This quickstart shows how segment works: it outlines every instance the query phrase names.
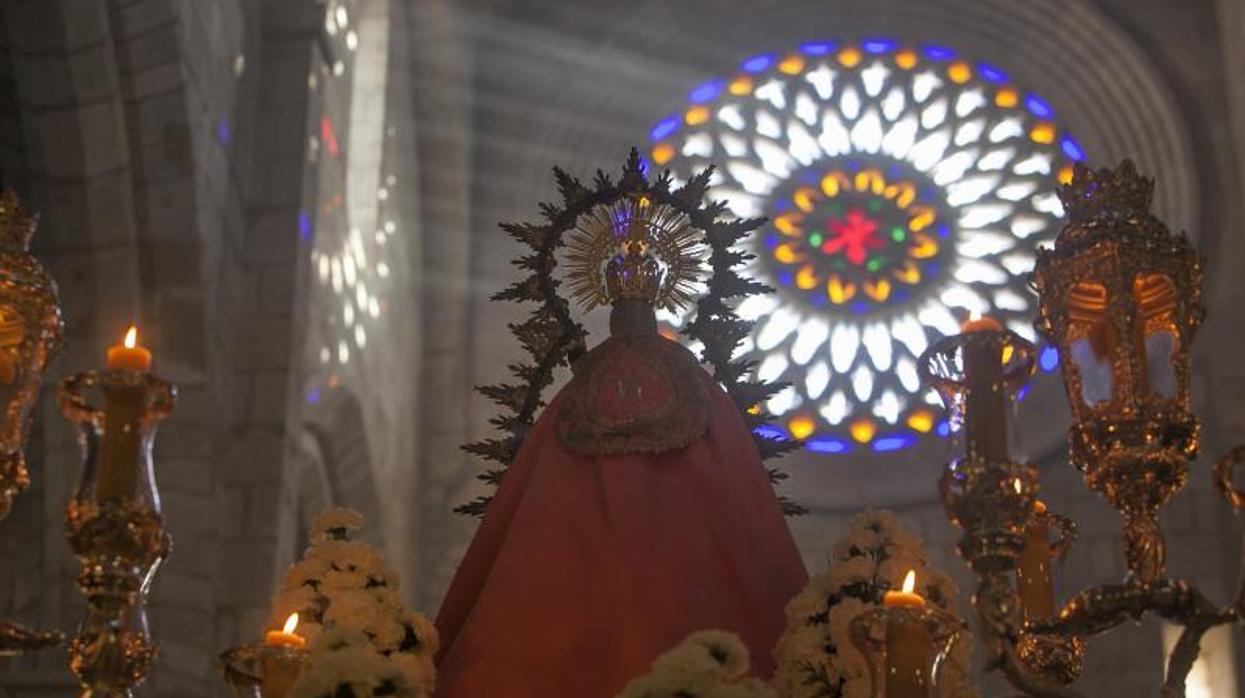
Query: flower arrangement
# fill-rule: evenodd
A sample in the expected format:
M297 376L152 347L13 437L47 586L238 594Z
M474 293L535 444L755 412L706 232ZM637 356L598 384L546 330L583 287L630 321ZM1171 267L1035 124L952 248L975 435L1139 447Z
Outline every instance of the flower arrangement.
M435 688L434 657L438 649L438 636L427 618L406 608L398 595L398 574L387 567L380 551L365 542L351 539L364 523L361 513L339 508L325 511L313 525L314 538L303 558L289 569L274 600L274 619L282 619L294 611L300 614L299 634L310 642L310 667L292 688L291 698L368 698L372 696L390 696L396 698L428 698Z
M919 592L932 604L953 613L958 589L947 575L926 565L921 538L904 529L893 513L886 511L865 511L853 519L846 537L834 546L828 571L812 577L804 590L786 605L788 626L775 649L777 669L773 684L779 698L871 698L871 681L867 661L850 639L849 625L856 616L880 605L885 590L898 588L908 570L916 570ZM966 630L957 640L939 674L938 691L940 698L963 698L977 695L967 682L972 640Z
M650 674L631 681L617 698L774 698L775 694L764 682L756 678L745 678L750 668L749 651L737 635L719 630L708 630L694 633L677 646L655 660Z

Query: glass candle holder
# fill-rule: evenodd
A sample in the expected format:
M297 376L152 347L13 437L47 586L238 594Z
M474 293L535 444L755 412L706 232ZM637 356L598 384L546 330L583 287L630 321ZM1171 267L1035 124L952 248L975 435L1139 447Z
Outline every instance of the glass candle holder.
M850 625L851 639L867 660L872 681L871 698L934 698L937 694L940 671L964 628L963 621L935 606L875 608L854 618Z
M81 565L76 585L86 600L87 612L70 647L70 667L79 678L83 696L128 696L144 679L156 651L147 623L144 602L157 569L170 550L171 541L165 529L151 455L157 425L173 410L176 392L172 385L150 374L130 371L83 372L62 382L58 398L64 416L78 428L82 457L81 475L66 512L67 538ZM90 392L102 394L104 407L98 409L87 400Z
M226 681L236 698L285 698L309 665L309 652L304 648L263 644L254 644L228 650L220 656L220 667Z

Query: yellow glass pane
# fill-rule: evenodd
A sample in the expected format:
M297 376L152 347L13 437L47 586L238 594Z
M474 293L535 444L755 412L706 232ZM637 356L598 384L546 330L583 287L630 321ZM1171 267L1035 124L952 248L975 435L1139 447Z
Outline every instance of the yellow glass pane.
M850 432L853 439L859 443L867 443L871 441L876 433L877 429L876 423L871 418L861 418L854 421L850 426Z
M710 114L708 108L701 106L696 106L687 110L685 117L686 123L690 125L698 125L707 121Z
M914 430L921 433L927 433L933 428L934 420L933 414L925 410L918 410L909 416L907 420L908 426Z
M1054 142L1056 134L1056 130L1053 124L1046 122L1041 122L1034 126L1030 132L1030 137L1034 142L1042 144L1050 144Z
M799 416L792 419L788 422L788 430L795 439L800 440L804 439L813 434L815 430L815 422L810 418L806 416Z
M1016 90L1009 88L1002 88L997 92L995 100L997 106L1005 108L1009 108L1016 107L1019 103L1019 96Z
M675 149L670 143L660 143L653 147L651 154L652 160L659 165L663 165L670 161L675 154Z
M840 63L846 67L850 68L859 64L862 59L862 55L860 51L853 47L848 47L839 52L838 57Z
M790 55L778 64L778 69L782 72L789 75L798 74L804 67L805 63L803 57L796 55Z
M899 52L895 56L895 62L897 66L905 70L910 69L916 66L918 62L918 59L914 51L908 50L904 50Z
M960 61L950 65L948 69L948 77L954 82L958 84L962 84L968 81L972 76L972 72L970 67L967 63Z
M728 91L733 95L740 96L750 94L753 88L753 83L752 79L746 76L740 76L731 82L728 87Z

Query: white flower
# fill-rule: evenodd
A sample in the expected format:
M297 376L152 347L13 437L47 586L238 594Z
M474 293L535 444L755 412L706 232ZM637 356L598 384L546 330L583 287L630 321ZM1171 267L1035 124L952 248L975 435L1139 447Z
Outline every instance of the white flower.
M849 585L863 583L872 583L877 573L876 563L870 558L860 557L855 557L837 563L833 563L826 574L826 583L832 589L837 590Z
M335 539L340 540L356 532L362 528L365 519L359 512L346 508L339 508L326 509L313 523L311 529L315 532L317 541Z

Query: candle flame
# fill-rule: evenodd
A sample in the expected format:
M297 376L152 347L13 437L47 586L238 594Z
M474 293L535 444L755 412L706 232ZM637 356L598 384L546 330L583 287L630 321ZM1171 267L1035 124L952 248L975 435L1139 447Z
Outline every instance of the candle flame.
M1017 494L1022 494L1023 490L1023 485L1021 479L1017 477L1013 481L1013 488Z
M137 345L137 326L131 325L124 338L123 345L127 348L135 348Z
M299 614L295 612L289 615L284 624L283 633L288 634L293 634L299 622Z
M915 570L909 570L903 581L902 588L903 593L909 594L914 592L915 588Z

